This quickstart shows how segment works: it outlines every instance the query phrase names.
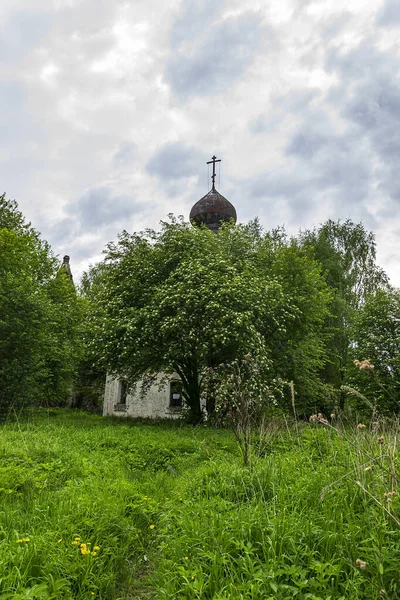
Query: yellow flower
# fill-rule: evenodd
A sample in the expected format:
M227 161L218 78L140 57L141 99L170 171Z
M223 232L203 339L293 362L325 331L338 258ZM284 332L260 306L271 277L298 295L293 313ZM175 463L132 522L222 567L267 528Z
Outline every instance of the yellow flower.
M97 552L94 551L93 553L92 551L92 555L95 556L97 555Z
M186 555L185 560L189 560L188 555L187 557Z
M156 525L152 524L148 527L152 530L156 527L154 526Z
M16 543L21 543L24 541L22 539L18 539L17 538Z
M100 547L96 545L95 547L94 545L94 550L97 551L101 548Z
M87 549L87 544L83 543L82 544L81 542L80 547L81 554L86 554L91 552Z
M80 537L76 537L75 536L74 541L79 541L82 539Z
M77 546L79 545L79 542L78 541L74 541L73 540L72 545Z
M24 542L30 542L30 538L29 537L23 538L22 542L23 541Z
M58 543L61 543L62 542L62 538L60 538L59 540L58 538Z

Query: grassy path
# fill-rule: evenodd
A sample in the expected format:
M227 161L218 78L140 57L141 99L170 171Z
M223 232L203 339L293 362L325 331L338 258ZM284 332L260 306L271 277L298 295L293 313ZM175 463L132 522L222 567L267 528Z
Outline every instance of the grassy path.
M273 600L296 598L312 600L400 598L400 502L397 494L399 459L394 443L394 431L371 432L354 428L346 433L346 439L319 425L303 425L299 431L270 431L255 443L253 469L243 469L232 435L227 431L154 424L142 424L117 421L71 411L56 410L37 412L22 421L4 424L0 431L0 599L39 598L77 600L92 598L108 600L158 599Z

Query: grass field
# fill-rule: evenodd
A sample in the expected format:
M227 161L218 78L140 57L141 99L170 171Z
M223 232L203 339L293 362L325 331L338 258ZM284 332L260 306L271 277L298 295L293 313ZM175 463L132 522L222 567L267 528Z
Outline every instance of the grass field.
M270 426L253 440L251 468L244 468L232 432L208 428L118 421L67 410L37 411L0 426L0 599L44 598L49 599L232 599L351 599L400 598L400 504L398 494L399 457L396 448L397 426L380 425L380 429L348 427L341 433L319 423L277 428Z

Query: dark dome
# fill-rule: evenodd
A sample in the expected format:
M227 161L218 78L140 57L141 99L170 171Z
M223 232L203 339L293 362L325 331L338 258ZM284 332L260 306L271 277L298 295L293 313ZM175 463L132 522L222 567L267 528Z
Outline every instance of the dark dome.
M235 223L237 219L236 211L233 205L213 187L210 191L193 206L190 213L190 221L194 221L196 225L204 224L210 229L215 232L217 232L222 222L220 221L227 222L233 219Z

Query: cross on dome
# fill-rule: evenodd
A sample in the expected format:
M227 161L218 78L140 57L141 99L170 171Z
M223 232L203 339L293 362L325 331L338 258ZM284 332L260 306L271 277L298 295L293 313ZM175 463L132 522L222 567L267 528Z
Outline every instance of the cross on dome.
M217 159L215 154L207 164L213 164L212 185L212 189L192 207L189 218L193 225L201 226L206 225L212 232L217 233L220 227L223 222L228 222L232 220L236 222L237 218L236 211L233 205L215 189L215 166L217 162L221 162L221 159Z
M212 160L207 162L207 164L213 164L213 173L211 178L212 180L212 189L215 189L215 179L216 175L215 166L216 162L221 162L221 159L216 160L218 159L217 158L214 154L212 157Z

